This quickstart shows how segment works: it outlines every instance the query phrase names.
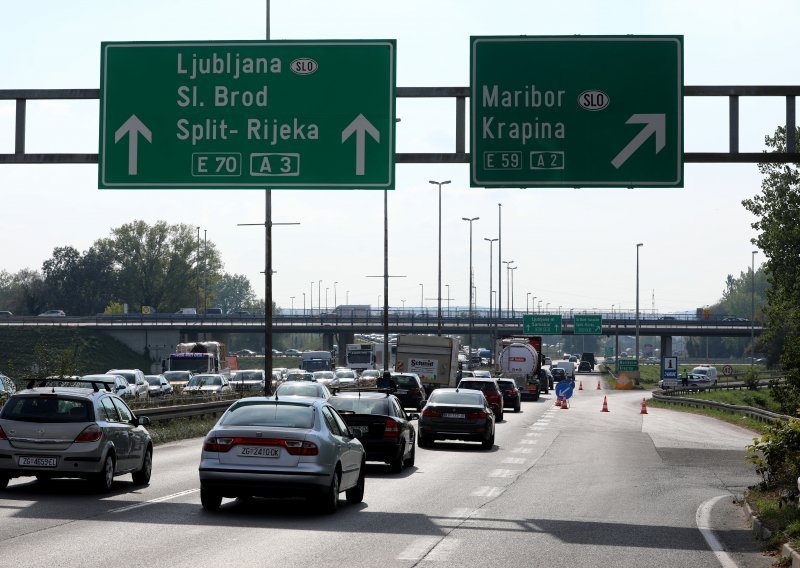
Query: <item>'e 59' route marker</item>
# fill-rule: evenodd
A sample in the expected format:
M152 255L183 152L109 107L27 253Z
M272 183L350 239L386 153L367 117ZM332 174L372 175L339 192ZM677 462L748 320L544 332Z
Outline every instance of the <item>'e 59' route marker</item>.
M392 40L368 40L348 41L323 40L311 41L144 42L103 42L101 48L100 129L98 184L103 189L218 188L394 189L395 137L396 42Z
M471 107L471 187L683 187L683 36L563 36L471 37L470 103Z

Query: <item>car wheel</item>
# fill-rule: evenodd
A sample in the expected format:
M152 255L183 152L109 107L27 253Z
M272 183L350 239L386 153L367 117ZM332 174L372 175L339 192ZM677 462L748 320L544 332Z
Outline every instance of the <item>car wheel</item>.
M417 445L422 448L424 448L432 446L432 440L422 436L423 435L419 434L417 436Z
M400 473L403 469L405 450L405 442L401 442L401 445L397 456L389 463L391 473Z
M504 412L501 410L498 415L497 420L501 422L502 422L504 418Z
M538 393L537 394L533 396L533 401L538 401L540 396Z
M114 458L110 453L106 458L101 470L94 478L94 484L98 492L105 493L111 490L113 484L114 472Z
M516 413L519 413L521 411L521 407L520 404L517 404L514 409L515 414Z
M409 456L405 461L404 463L405 467L413 467L415 464L415 450L416 448L412 442L411 447L411 451Z
M7 475L0 475L0 489L5 489L10 481L10 477Z
M362 462L357 483L353 488L346 490L346 499L348 503L355 504L362 502L363 500L365 485L365 473L366 465L364 460Z
M133 482L138 485L148 485L150 480L152 468L152 449L149 445L146 450L141 469L132 473Z
M222 500L222 496L205 488L201 487L200 494L202 508L209 511L214 511L219 509L221 505Z
M335 470L331 483L329 487L323 491L322 498L319 505L320 511L325 514L331 514L336 512L338 506L339 492L339 472Z
M487 450L492 448L494 445L495 438L494 431L493 431L489 439L483 441L482 444L482 448Z

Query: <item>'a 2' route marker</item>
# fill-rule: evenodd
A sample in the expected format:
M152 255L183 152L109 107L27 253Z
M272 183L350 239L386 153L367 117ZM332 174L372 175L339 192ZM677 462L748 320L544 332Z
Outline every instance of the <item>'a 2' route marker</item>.
M98 185L104 189L183 189L200 188L267 189L394 189L395 141L396 40L316 40L310 41L140 42L104 42L101 47L100 134Z
M683 36L475 36L471 38L470 107L471 187L683 187Z

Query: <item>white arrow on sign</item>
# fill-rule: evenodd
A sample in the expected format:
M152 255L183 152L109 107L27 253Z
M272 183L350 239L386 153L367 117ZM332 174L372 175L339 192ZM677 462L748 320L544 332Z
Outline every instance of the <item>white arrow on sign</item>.
M152 133L134 114L115 132L115 143L118 143L127 133L129 136L129 154L128 175L137 175L138 136L140 133L148 142L152 143Z
M647 124L611 162L614 167L619 169L638 148L653 134L655 134L655 153L658 154L665 146L665 114L633 114L626 122L626 124Z
M342 132L342 144L354 133L356 134L356 175L364 175L365 159L365 132L369 134L376 142L380 143L380 132L360 113Z

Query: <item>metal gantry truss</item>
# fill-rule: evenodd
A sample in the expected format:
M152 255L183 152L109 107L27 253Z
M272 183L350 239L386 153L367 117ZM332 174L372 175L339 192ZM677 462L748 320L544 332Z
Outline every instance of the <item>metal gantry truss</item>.
M800 95L800 86L684 86L684 97L727 97L729 106L729 148L727 152L684 152L684 163L800 163L800 155L797 151L796 129L796 97ZM98 153L29 153L25 152L27 100L58 100L99 99L99 89L0 89L0 100L16 100L15 146L13 154L0 154L0 164L92 164L98 162ZM739 101L741 97L783 97L786 102L786 152L739 152ZM466 124L467 116L466 101L469 96L469 87L398 87L395 95L400 98L454 98L456 103L455 128L456 126L455 151L451 153L396 153L396 163L470 163L470 155L466 150Z

